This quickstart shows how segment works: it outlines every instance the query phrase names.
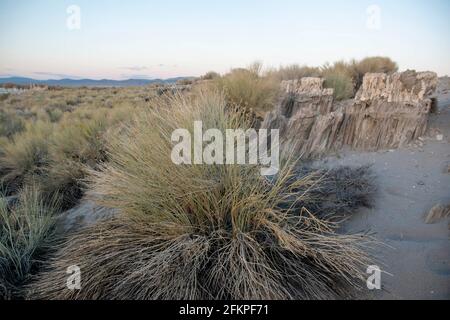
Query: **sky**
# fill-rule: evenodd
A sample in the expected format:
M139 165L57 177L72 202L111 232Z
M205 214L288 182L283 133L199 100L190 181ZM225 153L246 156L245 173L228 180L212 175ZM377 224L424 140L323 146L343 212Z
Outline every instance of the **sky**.
M206 0L126 0L0 0L0 76L25 76L37 79L84 78L102 79L153 78L167 78L181 76L198 76L212 70L223 73L237 67L244 67L255 61L261 61L267 68L296 63L316 66L342 59L360 58L377 55L388 56L397 61L401 69L431 70L441 75L450 75L450 0L308 0Z

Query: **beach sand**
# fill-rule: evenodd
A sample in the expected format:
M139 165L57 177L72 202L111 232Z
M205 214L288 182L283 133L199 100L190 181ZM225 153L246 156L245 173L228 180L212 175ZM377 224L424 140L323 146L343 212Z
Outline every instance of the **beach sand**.
M315 165L332 167L342 165L354 166L371 164L375 174L378 189L372 209L362 209L345 224L346 231L353 232L368 229L375 233L375 237L390 247L378 248L377 257L384 263L379 265L384 272L381 279L384 291L370 292L374 299L450 299L450 219L446 218L434 224L425 224L425 218L430 209L438 204L450 205L450 174L448 170L450 163L450 78L441 79L437 94L439 112L431 115L427 135L410 147L380 152L345 152L318 161Z

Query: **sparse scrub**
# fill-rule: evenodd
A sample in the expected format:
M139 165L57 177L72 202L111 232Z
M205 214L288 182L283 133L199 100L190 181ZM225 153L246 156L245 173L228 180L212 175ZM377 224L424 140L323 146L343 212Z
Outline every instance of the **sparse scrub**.
M10 94L8 93L2 93L4 94L0 94L0 102L3 101L7 100L9 98Z
M0 180L5 186L7 193L12 194L32 180L40 184L44 193L49 195L59 192L63 195L63 207L67 208L75 204L78 199L83 195L82 181L86 174L85 168L94 168L98 162L105 161L104 146L104 134L111 128L130 117L138 109L144 107L146 103L144 99L134 102L130 101L135 97L141 96L145 93L147 98L152 95L144 88L124 88L119 91L113 88L62 88L57 91L32 92L27 91L17 95L18 103L13 105L8 101L0 103L0 134L10 137L10 141L3 141L0 150ZM92 100L89 104L84 102L88 98ZM108 101L109 105L105 107L103 101Z
M105 161L103 133L106 126L106 118L102 120L98 119L83 121L72 120L64 122L52 138L52 142L50 145L50 161L44 177L45 181L43 189L50 194L60 192L63 199L63 207L68 208L76 204L83 194L82 179L84 178L86 167L95 168L96 164Z
M23 131L24 127L25 127L24 122L20 117L15 114L1 110L0 111L0 136L4 136L9 138L18 133L22 131Z
M62 207L66 209L74 206L84 193L84 179L88 169L95 169L100 164L106 161L107 157L105 148L106 142L106 132L111 128L130 117L134 110L129 108L120 108L116 110L109 110L105 108L92 111L86 112L75 112L63 120L55 130L49 145L50 160L47 168L41 178L43 190L48 194L60 193L62 200Z
M59 109L47 109L46 111L48 115L50 122L52 122L54 123L59 121L63 115L64 112Z
M299 178L293 162L285 161L277 176L270 179L261 176L258 166L174 165L170 158L172 148L171 135L174 129L185 128L192 132L194 120L202 120L204 129L247 128L249 124L241 113L230 112L225 99L220 93L201 93L190 100L181 96L163 98L153 109L147 109L117 135L111 138L108 146L109 162L99 171L92 172L92 187L102 205L119 209L121 214L118 218L101 222L81 231L69 240L46 266L46 271L39 274L30 288L28 298L75 299L304 299L346 298L357 288L364 285L365 267L371 262L365 248L371 241L365 234L343 235L337 232L338 224L317 216L305 206L300 208L295 205L308 200L308 189L322 182L322 174L309 174ZM75 261L83 271L83 285L80 291L67 290L65 269Z
M179 85L192 85L195 81L195 79L193 78L183 78L185 79L181 79L176 82L178 86Z
M75 98L66 100L66 105L69 106L75 106L81 103L81 99L78 97Z
M213 80L219 78L220 78L220 74L217 74L219 73L212 71L210 71L208 72L200 78L203 80Z
M321 72L319 68L313 67L303 66L296 64L291 64L293 65L283 66L276 70L269 71L266 75L269 77L275 77L279 81L300 79L304 77L321 77Z
M353 82L353 78L349 74L344 71L336 70L330 69L332 70L327 70L323 72L323 76L325 80L324 85L327 88L334 88L334 96L336 100L342 100L349 99L354 97L355 91L355 87Z
M335 96L337 100L352 98L362 84L363 78L366 73L392 73L398 70L397 64L387 57L368 57L360 61L354 60L348 62L342 61L338 61L331 65L326 63L322 68L322 75L325 79L325 86L335 89Z
M4 184L9 192L13 192L21 188L27 182L32 181L35 175L42 174L49 162L49 146L48 142L52 132L52 126L45 122L35 122L28 125L25 131L15 136L9 143L5 145L0 153L0 182Z
M364 75L367 73L388 73L386 74L392 73L398 71L398 64L387 57L368 57L360 61L352 63L356 71L356 75L354 79L356 90L358 90L362 83Z
M29 279L31 274L35 271L42 262L39 258L41 254L45 253L47 250L53 235L53 228L58 207L58 202L56 198L51 201L46 201L51 205L45 205L39 191L35 186L30 186L23 189L19 194L17 199L11 202L7 199L5 195L0 194L0 299L8 299L20 297L22 293L19 288Z
M360 207L371 207L376 190L374 182L375 178L371 170L370 166L354 167L338 167L328 170L321 169L319 170L304 166L301 166L296 169L297 173L296 178L299 179L313 175L320 177L320 182L307 189L300 189L299 192L307 192L308 196L297 204L298 208L306 207L318 217L333 220L338 220L344 218L355 211L354 210Z

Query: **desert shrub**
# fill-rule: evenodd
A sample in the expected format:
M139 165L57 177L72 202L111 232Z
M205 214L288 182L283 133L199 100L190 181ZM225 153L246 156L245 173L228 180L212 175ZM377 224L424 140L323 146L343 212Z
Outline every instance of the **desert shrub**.
M60 195L63 209L73 207L83 195L85 186L83 180L87 173L86 169L94 169L100 164L106 161L107 157L105 148L106 144L106 134L109 129L116 126L130 117L134 110L130 108L110 109L84 110L80 109L64 119L54 131L51 141L49 141L49 149L50 159L45 173L41 178L43 191L47 194L51 195L56 193Z
M304 77L320 77L321 73L320 69L315 67L303 66L297 64L293 64L287 66L281 67L277 70L272 70L267 73L267 76L271 77L275 77L279 81L300 79Z
M323 219L339 220L344 218L360 207L371 207L376 190L375 183L375 178L371 170L370 166L354 167L345 166L333 168L329 170L320 169L315 169L303 165L296 168L296 178L301 179L309 176L313 174L320 177L320 183L316 183L312 188L297 190L300 192L307 192L309 196L297 203L298 208L305 207L312 211L317 216Z
M216 72L212 71L210 71L208 72L202 76L201 77L202 80L213 80L219 78L220 78L220 74Z
M13 105L15 105L21 102L20 98L18 97L16 96L18 95L16 95L12 96L8 101L8 104Z
M344 235L337 232L338 224L319 217L305 207L297 208L296 203L307 200L309 187L320 182L321 176L309 175L298 178L293 162L285 161L277 176L269 178L260 175L259 166L241 165L175 165L171 160L171 135L174 129L185 128L193 133L193 121L202 120L204 129L215 128L222 130L249 127L241 114L228 111L224 97L217 93L203 93L192 99L179 96L165 99L141 114L118 134L110 138L108 147L109 161L102 170L93 172L92 187L101 204L119 209L121 213L116 219L108 220L82 230L67 241L30 287L28 298L75 299L318 299L342 297L364 283L365 269L370 260L365 250L369 240L364 234ZM67 290L65 269L76 262L83 271L83 285L80 291Z
M336 70L326 70L323 74L325 80L323 85L327 88L334 88L334 96L336 100L342 100L349 99L354 97L355 91L353 79L348 73L342 71Z
M39 122L27 124L26 130L13 137L11 141L3 147L0 153L0 182L6 185L8 191L13 192L23 186L25 182L33 179L35 175L39 175L44 172L49 162L49 148L48 141L52 132L52 126L46 122L38 121Z
M25 126L24 121L18 116L9 112L4 111L0 109L0 136L11 137L15 134L20 132L24 130Z
M56 110L60 111L63 113L67 112L71 112L75 109L73 105L70 105L64 102L54 102L44 109L48 112L50 112Z
M10 93L1 93L0 96L0 102L4 101L8 99L10 95Z
M55 216L58 209L58 203L56 198L50 201L51 205L46 205L43 200L38 190L35 186L30 186L23 189L19 194L17 199L11 201L4 195L0 193L0 299L16 298L20 294L19 287L29 279L31 273L33 273L41 263L39 256L47 250L53 235Z
M8 143L9 145L10 140L7 138L3 136L0 136L0 156L2 155L4 148Z
M62 110L58 109L47 109L46 111L48 115L50 122L58 122L61 118L64 112Z
M356 88L357 90L362 85L363 78L366 73L392 73L398 71L398 64L387 57L368 57L353 63L355 70L356 74L354 80Z
M64 208L68 208L76 204L83 194L83 184L81 180L84 178L86 166L94 168L96 164L105 160L103 133L106 129L106 119L96 119L85 121L74 120L64 122L53 135L51 143L49 147L51 157L45 176L44 190L51 194L57 192L61 194Z
M322 75L326 80L327 87L335 88L335 95L338 100L346 99L353 97L362 84L363 78L366 73L391 73L398 70L398 65L388 57L368 57L359 61L353 60L346 62L341 60L334 63L331 65L326 63L322 68Z
M244 108L251 109L259 114L263 114L273 108L279 87L279 82L270 77L265 77L261 76L261 65L257 64L254 64L247 69L234 69L229 73L220 78L216 79L215 84L218 89L224 91L227 100L229 104L243 107Z
M69 106L75 106L81 103L81 98L77 97L74 98L66 100L66 105Z
M176 84L179 85L192 85L195 81L195 79L193 78L182 78L184 79L180 79L176 81Z
M357 63L357 71L362 74L369 73L392 73L398 71L398 64L392 60L388 57L382 57L376 56L378 57L368 57L363 59Z

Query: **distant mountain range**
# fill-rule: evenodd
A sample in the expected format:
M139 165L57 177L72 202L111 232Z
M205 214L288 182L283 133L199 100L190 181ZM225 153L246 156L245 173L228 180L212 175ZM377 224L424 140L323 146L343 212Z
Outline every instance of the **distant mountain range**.
M38 80L29 78L21 77L9 77L5 78L0 78L0 84L12 83L18 85L28 85L35 84L53 86L76 87L84 86L97 87L115 87L138 86L143 86L155 83L171 84L175 83L179 80L193 78L191 77L180 77L165 79L138 79L116 80L104 79L100 80L86 79L71 79L49 80Z

